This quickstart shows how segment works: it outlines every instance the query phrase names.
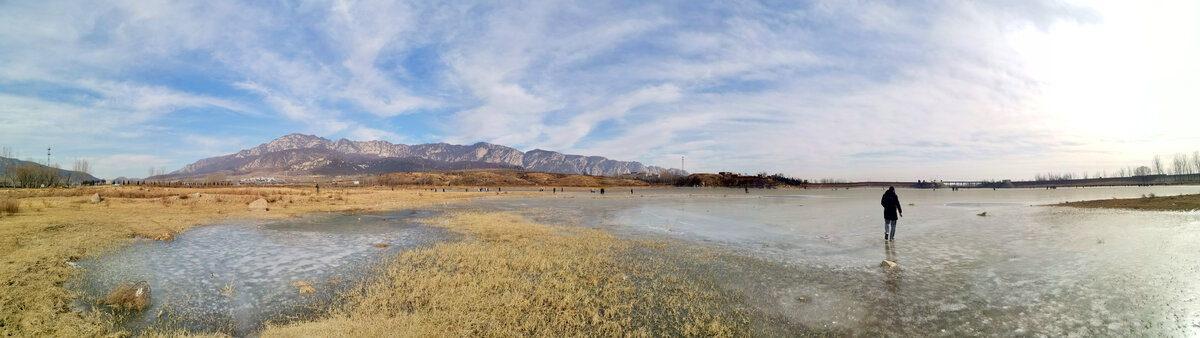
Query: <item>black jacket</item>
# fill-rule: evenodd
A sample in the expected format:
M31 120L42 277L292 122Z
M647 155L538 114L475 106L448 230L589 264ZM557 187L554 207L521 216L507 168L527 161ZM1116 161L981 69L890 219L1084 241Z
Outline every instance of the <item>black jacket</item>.
M881 205L885 208L884 213L885 220L898 220L897 212L902 213L901 205L894 190L888 190L883 194L881 201Z

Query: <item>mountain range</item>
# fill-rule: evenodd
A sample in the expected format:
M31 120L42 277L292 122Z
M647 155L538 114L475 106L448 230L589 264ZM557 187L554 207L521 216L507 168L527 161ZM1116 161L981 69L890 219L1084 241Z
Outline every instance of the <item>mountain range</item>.
M285 176L377 174L399 172L436 171L471 169L517 169L542 172L607 176L614 176L633 173L654 174L664 173L685 174L682 170L643 165L634 161L617 161L598 156L569 155L540 149L523 152L510 147L482 142L469 145L457 145L442 143L408 145L376 140L372 141L331 140L313 135L290 134L252 148L243 150L233 154L202 159L159 178L193 178L216 174L240 176L251 175L281 175Z

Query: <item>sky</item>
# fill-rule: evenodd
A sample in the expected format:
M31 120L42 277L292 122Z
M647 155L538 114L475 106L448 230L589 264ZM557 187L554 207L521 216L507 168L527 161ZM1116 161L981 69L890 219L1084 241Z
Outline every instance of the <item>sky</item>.
M42 161L51 146L51 161L67 167L84 158L98 177L145 177L151 167L173 171L198 159L234 153L291 133L408 144L492 142L525 151L536 149L600 156L698 172L780 173L802 179L917 180L1028 179L1045 172L1102 173L1200 149L1200 2L1192 1L616 1L439 1L388 3L381 1L0 1L0 146L10 147L19 158Z

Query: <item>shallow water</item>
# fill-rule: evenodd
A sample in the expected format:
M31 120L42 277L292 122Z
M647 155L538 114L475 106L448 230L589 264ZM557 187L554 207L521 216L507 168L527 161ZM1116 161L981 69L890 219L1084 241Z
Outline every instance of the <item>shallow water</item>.
M727 249L751 261L725 262L729 273L721 277L726 287L745 293L754 306L808 332L865 335L1015 335L1192 336L1200 334L1200 212L1158 212L1050 207L1041 205L1066 201L1200 193L1200 187L1148 187L970 190L898 190L905 214L899 222L896 242L884 243L879 189L821 190L752 190L750 194L734 189L652 189L629 198L583 193L555 199L483 199L470 204L479 209L527 210L534 218L604 228L628 237L664 237ZM884 258L900 263L897 269L879 267Z
M408 221L433 215L430 211L404 211L382 215L322 214L284 221L231 224L198 227L177 236L175 241L168 243L145 240L102 258L79 261L78 265L87 272L73 287L85 293L91 300L101 297L123 280L146 280L152 287L153 307L122 320L122 325L136 334L147 327L180 328L204 332L218 332L245 335L261 327L263 322L301 315L334 295L337 291L360 278L382 254L446 239L448 235L437 229L417 225ZM301 294L293 282L307 282L316 290L312 293ZM91 302L81 301L76 305L89 310ZM389 244L386 248L375 247L376 242Z

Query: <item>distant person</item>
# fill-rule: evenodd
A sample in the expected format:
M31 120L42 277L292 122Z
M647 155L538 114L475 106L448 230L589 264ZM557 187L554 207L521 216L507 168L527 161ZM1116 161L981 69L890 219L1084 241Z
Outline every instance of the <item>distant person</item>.
M885 240L894 240L896 227L898 216L902 218L902 211L901 204L893 187L889 187L887 191L882 195L881 204L884 208L885 226Z
M603 188L600 189L600 194L604 195L603 194L605 193L605 189Z
M316 191L316 193L319 194L319 184L317 184L315 185Z

